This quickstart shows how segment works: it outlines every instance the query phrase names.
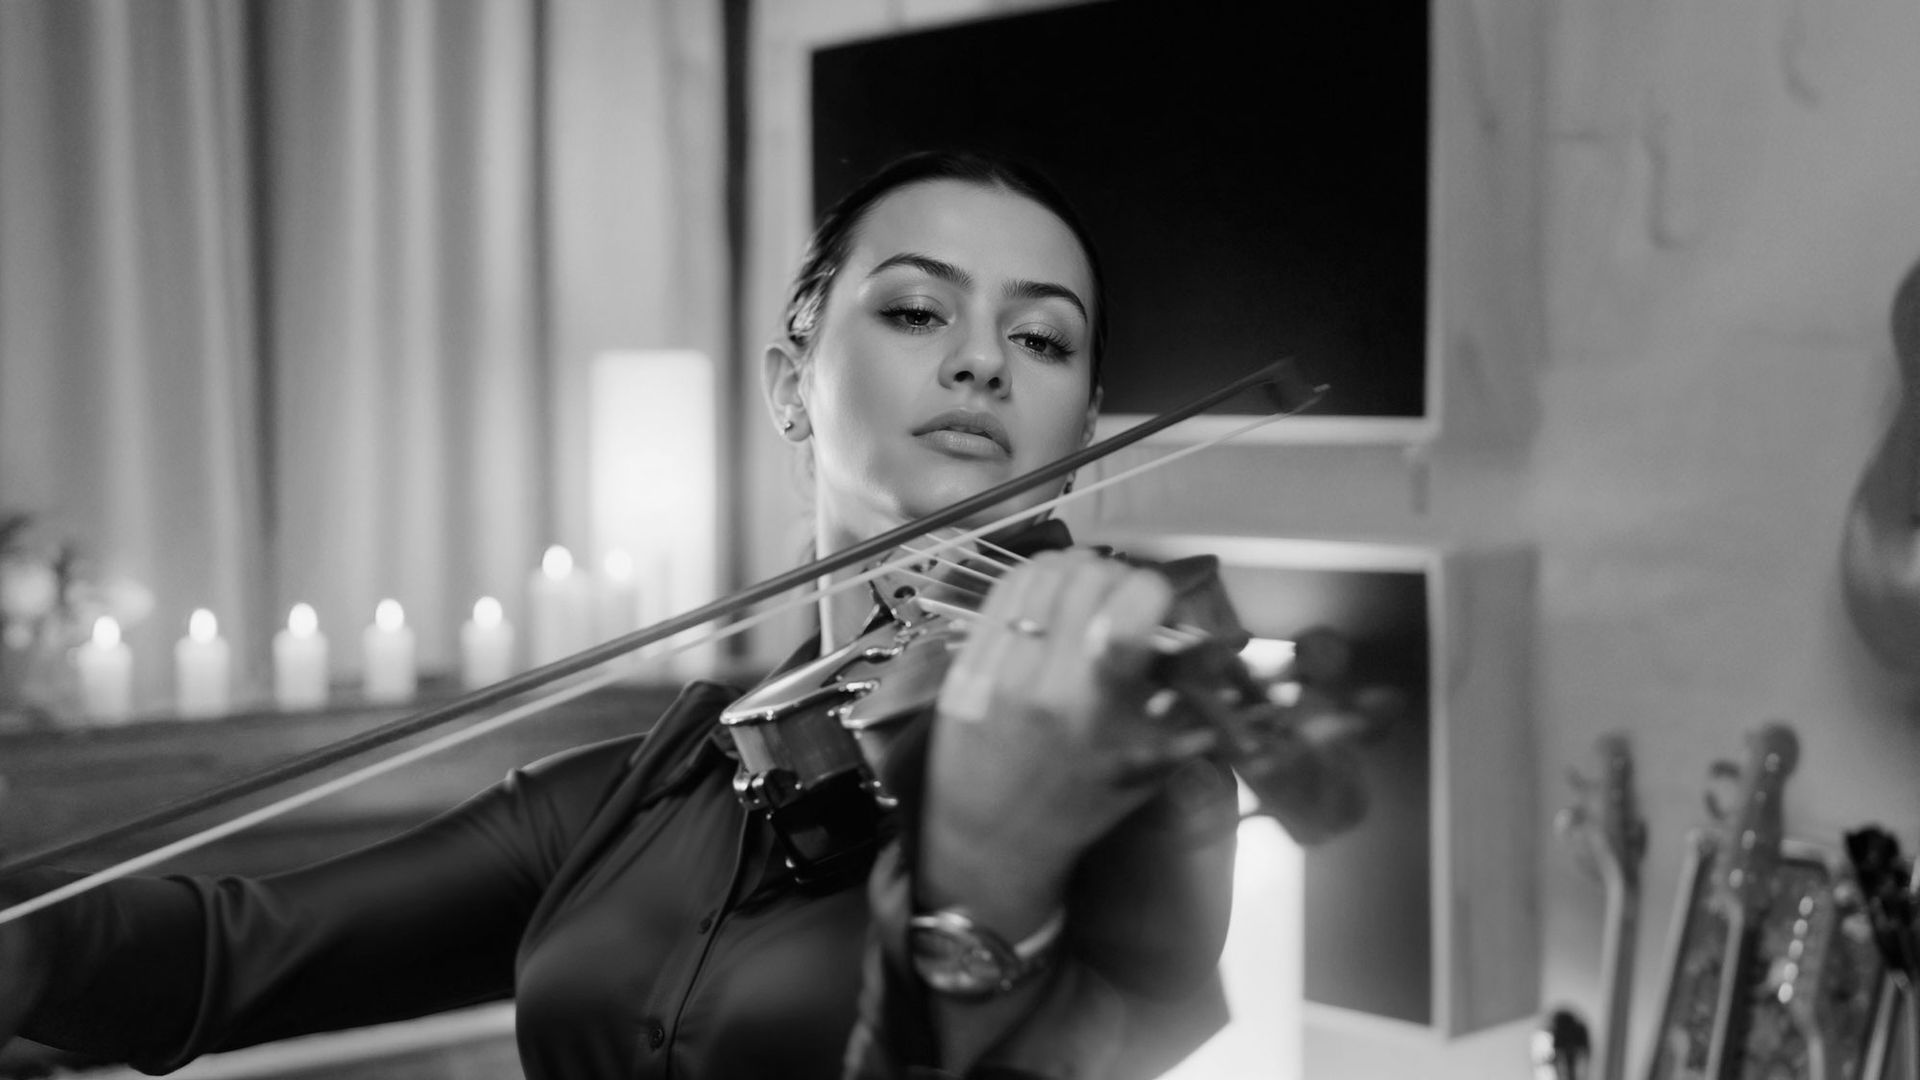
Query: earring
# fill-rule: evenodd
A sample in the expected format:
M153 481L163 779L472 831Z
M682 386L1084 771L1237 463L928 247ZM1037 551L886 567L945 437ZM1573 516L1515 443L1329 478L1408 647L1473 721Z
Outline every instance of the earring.
M795 421L791 418L787 418L782 424L780 429L783 434L791 431L795 426Z
M1073 491L1077 473L1068 476L1061 492L1063 496Z

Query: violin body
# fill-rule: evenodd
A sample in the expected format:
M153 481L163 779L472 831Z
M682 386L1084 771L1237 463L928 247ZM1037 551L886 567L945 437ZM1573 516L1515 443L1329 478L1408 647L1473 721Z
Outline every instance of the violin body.
M1902 393L1895 419L1859 481L1846 518L1842 554L1842 575L1847 608L1856 628L1882 662L1897 670L1920 671L1920 267L1918 263L1901 284L1893 304L1892 331L1902 382Z
M900 736L915 722L929 720L947 672L966 640L968 619L950 614L967 590L948 586L921 567L911 580L882 577L872 590L890 617L828 656L783 673L736 701L720 717L739 750L741 765L734 785L748 809L768 813L788 862L803 881L837 879L837 867L858 868L887 831L900 795L884 778L899 771L888 761ZM1174 587L1175 601L1167 621L1184 636L1151 664L1149 685L1170 695L1159 719L1176 730L1209 726L1220 734L1219 763L1231 766L1260 798L1260 811L1276 817L1300 843L1317 843L1355 824L1365 811L1357 760L1351 748L1313 740L1289 723L1289 710L1273 703L1237 656L1250 637L1232 611L1213 556L1196 556L1165 563L1126 562L1160 571ZM1216 816L1220 799L1193 799L1197 816ZM1217 821L1191 822L1195 834L1217 832ZM1167 774L1137 777L1140 782L1166 782Z

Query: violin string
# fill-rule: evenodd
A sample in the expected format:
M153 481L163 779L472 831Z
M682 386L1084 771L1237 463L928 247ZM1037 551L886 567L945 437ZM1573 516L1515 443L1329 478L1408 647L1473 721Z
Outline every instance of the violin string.
M1155 632L1162 644L1169 650L1188 647L1210 639L1212 635L1203 629L1187 624L1173 624L1158 627ZM961 619L970 623L980 618L979 611L935 599L923 593L913 599L923 607L942 616ZM948 588L972 599L984 601L986 593L971 593L958 585L922 572L910 566L903 566L896 572ZM936 560L959 569L965 568L934 555ZM1029 562L1018 555L1014 557Z
M1168 626L1155 627L1148 643L1156 652L1168 654L1180 651L1198 642L1189 628ZM980 612L943 601L922 596L915 599L921 606L934 613L969 626L984 619ZM1199 640L1205 640L1203 634Z
M985 558L984 552L989 550L999 555L1009 564L1015 565L1029 561L1027 557L1019 555L983 536L978 539L976 547L982 550L982 557Z
M918 558L923 557L953 569L972 576L991 585L999 580L993 576L937 553L930 553L902 544L899 548ZM1004 572L1012 568L982 559Z
M894 573L919 580L951 590L976 601L984 601L987 594L985 590L974 592L962 586L908 566L902 566L895 569ZM923 593L914 598L920 600L928 599Z
M86 876L31 899L0 910L0 926L52 905L138 872L394 770L497 730L609 683L627 674L624 668L612 668L554 692L342 776ZM1135 466L972 529L959 530L945 538L931 538L930 551L944 551L997 532L1032 517L1216 445L1293 414L1297 409L1265 415L1205 440L1200 440ZM726 638L799 607L897 570L884 563L732 622L704 636L676 643L659 642L667 655ZM0 864L0 873L11 869L13 864Z

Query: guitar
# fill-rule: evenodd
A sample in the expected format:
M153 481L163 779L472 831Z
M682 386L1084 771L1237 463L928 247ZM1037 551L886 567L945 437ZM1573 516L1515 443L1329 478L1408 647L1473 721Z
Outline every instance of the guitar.
M1623 1080L1633 960L1636 945L1640 899L1640 866L1646 847L1646 824L1640 816L1633 788L1633 766L1626 737L1611 733L1596 742L1597 780L1574 773L1570 778L1581 800L1563 811L1556 822L1562 835L1573 843L1583 865L1596 872L1604 884L1606 903L1602 945L1600 1034L1593 1069L1594 1080Z
M1752 758L1745 770L1735 770L1746 788L1740 812L1715 833L1696 833L1683 883L1666 999L1663 1004L1651 1080L1869 1080L1876 1028L1883 1009L1886 964L1861 884L1847 860L1817 845L1781 837L1778 797L1798 755L1792 733L1771 725L1752 737Z
M1741 1047L1742 1076L1786 1080L1859 1080L1864 1075L1885 969L1859 886L1845 861L1813 845L1789 839L1784 842L1774 881L1774 903L1761 928L1759 950L1765 960L1748 1002L1747 1036Z
M1892 311L1892 334L1902 378L1902 397L1895 419L1857 485L1845 523L1842 551L1842 575L1847 608L1859 633L1883 662L1896 669L1920 670L1920 265L1914 266L1898 289Z
M1723 815L1708 798L1723 826L1715 832L1695 832L1677 913L1668 983L1661 1010L1649 1080L1734 1080L1746 1034L1746 1005L1759 952L1759 928L1771 902L1770 886L1782 839L1781 799L1785 781L1798 763L1798 741L1787 727L1771 723L1749 736L1749 762L1743 771L1721 762L1715 773L1739 778L1742 789L1736 814Z

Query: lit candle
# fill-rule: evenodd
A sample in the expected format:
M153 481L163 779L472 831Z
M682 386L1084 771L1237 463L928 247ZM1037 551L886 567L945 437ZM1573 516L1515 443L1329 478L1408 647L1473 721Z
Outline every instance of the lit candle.
M74 650L74 660L78 670L83 712L91 718L108 721L125 721L131 714L131 685L132 663L129 647L122 642L119 624L110 616L101 616L95 621L91 640Z
M504 619L502 605L494 597L483 597L474 604L472 618L461 627L462 682L464 687L471 689L489 685L503 680L511 674L514 636L512 624Z
M604 641L625 635L639 628L642 623L640 608L641 591L636 580L634 560L626 551L615 549L604 557L600 587L597 592L597 640ZM608 662L632 674L638 671L644 657L629 653Z
M640 626L640 594L635 575L634 559L624 550L612 550L603 559L603 580L599 595L599 639L606 640L632 632Z
M309 604L297 603L290 611L287 627L277 633L273 641L275 701L279 708L286 710L321 708L326 704L328 693L328 641L318 630L315 610Z
M414 693L416 684L414 634L405 624L403 608L395 599L383 599L376 607L375 622L363 632L364 687L369 701L395 701L410 698Z
M528 618L530 625L530 659L536 667L573 654L593 644L595 614L591 583L576 569L570 552L563 546L553 545L544 552L541 568L532 575L528 591Z
M229 710L231 656L229 643L219 635L216 617L208 609L196 609L190 616L187 635L175 643L175 660L177 711L182 716L203 717L223 714Z

